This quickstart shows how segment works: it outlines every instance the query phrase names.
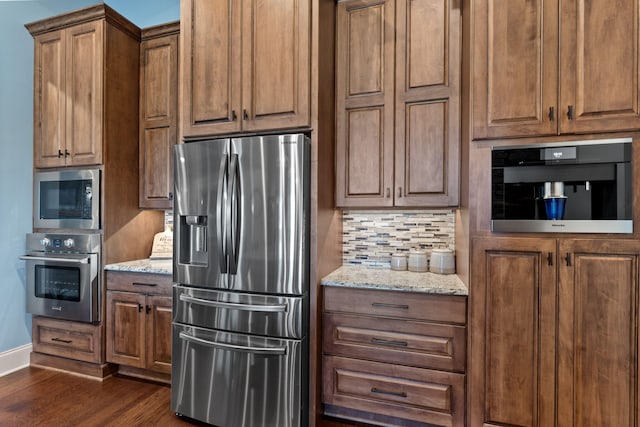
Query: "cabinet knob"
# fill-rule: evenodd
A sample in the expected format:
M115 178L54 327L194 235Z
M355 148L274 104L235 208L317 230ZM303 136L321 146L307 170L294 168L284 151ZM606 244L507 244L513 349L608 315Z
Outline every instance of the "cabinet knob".
M555 121L554 120L554 108L552 105L550 108L549 106L549 110L548 117L551 122Z
M139 302L138 304L138 312L141 312L143 308L143 307Z
M236 121L237 119L237 115L235 111L236 110L232 110L232 116L231 114L232 121Z
M65 155L64 153L65 157L68 157L70 154L68 150L66 148L65 151Z
M567 116L569 120L574 120L575 116L574 110L574 106L570 105L569 104L567 112Z
M62 153L61 149L58 149L58 153L57 157L59 158L63 156L63 151Z
M397 190L398 196L398 198L402 198L403 196L402 187L398 187L398 192Z
M148 305L144 306L147 308L145 310L147 315L148 314L151 312L151 307Z
M243 118L244 120L248 120L249 117L248 116L247 110L245 109L243 109Z

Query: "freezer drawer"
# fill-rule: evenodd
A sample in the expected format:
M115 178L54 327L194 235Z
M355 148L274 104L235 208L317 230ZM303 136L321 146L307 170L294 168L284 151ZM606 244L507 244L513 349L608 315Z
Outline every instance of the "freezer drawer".
M303 320L303 304L306 297L290 297L261 295L203 289L174 285L173 312L173 322L192 325L215 329L258 335L274 336L299 339L306 335Z
M265 426L281 427L306 425L306 393L301 385L306 383L306 360L301 359L306 340L289 340L245 335L174 324L173 328L172 381L171 394L172 410L179 414L221 427L243 427Z

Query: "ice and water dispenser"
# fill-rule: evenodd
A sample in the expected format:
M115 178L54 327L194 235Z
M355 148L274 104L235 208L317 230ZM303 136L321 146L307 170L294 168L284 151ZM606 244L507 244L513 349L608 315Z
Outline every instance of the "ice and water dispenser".
M587 233L633 233L632 212L632 138L615 139L507 147L493 147L492 152L492 230L498 232L564 232Z
M179 252L180 256L179 260L180 264L200 266L206 266L208 262L207 235L208 225L208 220L207 216L188 215L182 215L178 217L180 230L178 242L180 246Z

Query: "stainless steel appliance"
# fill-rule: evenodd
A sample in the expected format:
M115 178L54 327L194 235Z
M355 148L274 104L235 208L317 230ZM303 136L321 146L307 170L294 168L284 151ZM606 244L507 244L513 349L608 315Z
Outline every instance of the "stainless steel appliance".
M83 170L73 170L38 172L34 173L34 228L65 229L83 229L96 230L100 228L100 169L85 169Z
M618 139L542 144L508 147L494 147L492 151L492 230L503 232L633 233L632 207L633 203L632 176L632 138L618 138Z
M26 298L27 312L36 315L85 322L100 322L100 292L101 288L100 269L100 234L33 233L27 235L27 254L19 258L26 261L27 294Z
M172 409L179 414L219 426L273 426L282 427L307 425L308 377L309 196L310 143L303 134L200 141L179 145L175 147L174 263L174 283L172 354Z

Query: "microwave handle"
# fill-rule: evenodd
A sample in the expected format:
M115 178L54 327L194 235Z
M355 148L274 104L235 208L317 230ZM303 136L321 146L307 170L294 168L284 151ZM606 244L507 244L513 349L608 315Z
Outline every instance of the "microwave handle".
M90 257L86 257L81 259L77 259L61 258L52 257L30 256L26 255L18 257L22 260L29 261L43 261L62 262L80 264L90 264Z

